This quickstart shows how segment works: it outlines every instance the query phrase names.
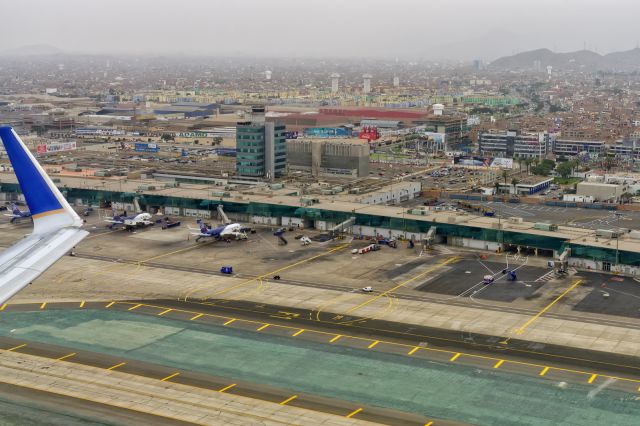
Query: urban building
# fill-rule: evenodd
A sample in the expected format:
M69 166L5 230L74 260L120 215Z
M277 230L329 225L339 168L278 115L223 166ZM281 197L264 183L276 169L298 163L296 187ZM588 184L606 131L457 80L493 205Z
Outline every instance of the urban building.
M509 130L503 133L489 132L480 134L478 139L480 155L486 155L498 157L513 158L520 157L541 158L547 155L549 143L549 135L546 133L520 133L517 131Z
M427 117L419 123L424 125L426 131L445 134L447 142L451 145L468 140L470 127L467 123L467 119L466 115L433 115Z
M330 76L331 82L331 92L333 93L337 93L339 89L339 81L340 75L336 73L332 73Z
M595 154L600 155L606 153L607 147L604 141L592 140L573 140L557 139L552 142L552 151L554 155L569 157L576 156L582 153Z
M590 197L595 201L610 201L615 202L619 201L621 195L626 192L627 188L626 184L616 184L597 182L578 182L576 189L576 195Z
M620 157L630 159L640 159L640 141L632 140L619 140L612 144L607 145L607 153L612 156L616 157Z
M271 179L283 176L286 171L286 126L265 121L264 107L252 107L251 121L239 122L236 127L236 173L241 176L266 178Z
M330 176L367 177L369 173L369 145L358 139L297 139L286 141L288 166L290 171L302 171L309 172L313 177Z

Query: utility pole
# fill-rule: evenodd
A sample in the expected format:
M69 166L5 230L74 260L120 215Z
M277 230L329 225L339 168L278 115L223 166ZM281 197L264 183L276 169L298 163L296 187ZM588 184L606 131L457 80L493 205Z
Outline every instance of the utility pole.
M615 262L616 272L617 272L619 261L619 245L620 233L619 235L620 228L619 224L621 213L617 212L613 213L615 214L617 218L617 222L616 226L617 228L616 233L617 231L616 240L616 249Z

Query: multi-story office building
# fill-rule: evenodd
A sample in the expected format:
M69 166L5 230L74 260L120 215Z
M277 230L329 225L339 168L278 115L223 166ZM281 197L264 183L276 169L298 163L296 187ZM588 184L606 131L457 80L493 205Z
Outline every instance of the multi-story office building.
M504 133L480 133L478 140L480 153L483 155L508 158L544 157L548 153L549 137L548 133L520 133L516 131L507 131Z
M552 142L552 151L554 155L558 156L573 157L585 152L589 154L596 154L601 155L606 153L607 147L604 141L582 140L573 140L557 139Z
M632 140L619 140L612 144L607 145L607 153L609 156L628 159L640 159L640 141Z
M237 149L236 160L236 171L239 176L258 177L269 179L280 177L286 173L286 126L265 121L264 107L253 107L250 121L238 123L236 129L236 145Z

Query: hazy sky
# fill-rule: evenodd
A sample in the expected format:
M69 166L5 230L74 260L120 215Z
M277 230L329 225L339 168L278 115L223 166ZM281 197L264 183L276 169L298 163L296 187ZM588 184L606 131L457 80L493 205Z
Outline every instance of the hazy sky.
M72 52L115 53L177 53L214 55L281 56L386 57L448 59L482 58L488 60L507 54L542 47L558 51L580 50L584 45L601 53L630 49L636 46L640 37L637 20L640 15L640 0L6 0L1 0L4 20L0 26L0 50L35 44L47 44Z

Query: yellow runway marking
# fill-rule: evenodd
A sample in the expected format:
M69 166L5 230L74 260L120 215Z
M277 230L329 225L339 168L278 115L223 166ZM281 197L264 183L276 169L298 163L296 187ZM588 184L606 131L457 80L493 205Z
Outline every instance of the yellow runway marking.
M125 365L126 365L126 362L121 362L121 363L114 365L106 369L109 370L113 370Z
M305 329L301 329L299 330L292 335L292 337L295 337L301 334L305 331Z
M368 347L368 349L371 349L375 347L379 342L377 339L376 341L372 342Z
M280 401L280 405L285 405L298 397L297 395L294 395L281 402Z
M219 390L219 392L223 393L224 392L225 392L230 389L236 386L238 384L231 384Z
M591 375L588 380L589 385L590 384L594 382L597 377L597 374L591 374Z
M257 329L257 331L261 331L265 329L271 325L269 324L265 324L263 325Z
M342 337L342 335L336 335L328 342L332 343L336 341Z
M65 355L56 359L59 361L61 361L67 359L76 355L76 353L71 353L66 355Z
M428 268L424 271L417 275L409 279L402 282L396 286L392 288L370 298L366 301L361 303L345 312L345 314L350 314L355 311L367 305L380 298L392 293L410 283L430 273L434 270L438 268L446 265L455 261L459 259L459 256L454 256L444 261L439 263Z
M408 352L408 355L412 355L421 348L417 346L413 348Z
M0 311L4 310L8 305L9 304L5 303L0 307Z
M160 316L165 315L165 314L170 312L174 309L169 308L171 309L167 309L157 315Z
M461 354L467 357L485 360L494 364L501 360L495 357L469 353L455 352L450 350L419 346L389 341L381 340L379 342L398 347L404 347L408 351L413 351L417 348L422 349L425 351L452 355L450 361L455 361ZM550 369L589 376L594 373L585 371L556 367L546 367L540 364L514 360L507 360L512 364L537 368L541 371L540 375L544 375ZM329 343L334 342L343 337L370 342L369 338L331 333L331 332L309 329L304 330L319 334L332 337ZM201 316L205 315L214 318L225 320L229 323L239 319L226 317L222 315L208 314L186 309L172 308L176 311L197 316ZM598 376L626 382L640 384L640 380L626 377L621 377L599 374ZM302 330L298 327L272 324L274 327L289 330L293 333ZM261 321L243 319L238 321L240 321L257 326L265 324ZM167 307L149 304L143 305L155 309L167 309ZM404 334L422 338L429 337L421 335L409 333L402 333ZM582 361L582 358L564 357L560 358ZM606 363L609 365L636 368L620 364L616 364ZM123 304L135 305L131 302L116 302ZM327 320L326 324L336 324ZM193 302L191 303L201 304L201 302Z
M138 304L134 306L129 308L129 309L127 310L132 311L142 306L142 304Z
M26 344L22 344L17 346L16 346L9 349L6 350L8 351L13 351L24 347L28 345Z
M47 302L43 302L40 306L41 311L43 308L44 310L47 304Z
M431 426L433 425L433 421L430 421L424 424L426 425L423 426Z
M500 359L502 360L500 360L494 364L493 368L496 369L500 367L504 362L504 360Z
M229 320L224 323L225 326L229 325L235 321L237 320L234 318L233 318Z
M109 308L115 304L117 302L113 301L111 302L105 306L105 308Z
M197 319L203 316L205 314L200 313L196 315L189 319L192 321Z
M518 329L516 330L516 334L521 335L529 325L530 325L554 305L571 291L583 282L582 280L578 280L574 283L555 299L530 319Z
M177 372L175 373L174 373L168 376L163 378L163 379L160 380L162 381L166 381L170 379L179 375L181 373Z
M336 251L346 248L349 244L345 244L334 248L327 251L305 259L264 274L255 277L214 293L207 298L202 299L205 300L215 297L219 295L233 290L237 288L251 283L255 281L267 278L272 275L276 274L321 257L326 256ZM190 295L194 292L198 290L203 287L201 287L191 291L184 296L184 301L187 301Z
M361 412L364 409L362 408L358 408L347 415L344 417L349 418L350 418Z
M80 305L78 306L81 308L83 308L85 304L85 301L81 301Z

